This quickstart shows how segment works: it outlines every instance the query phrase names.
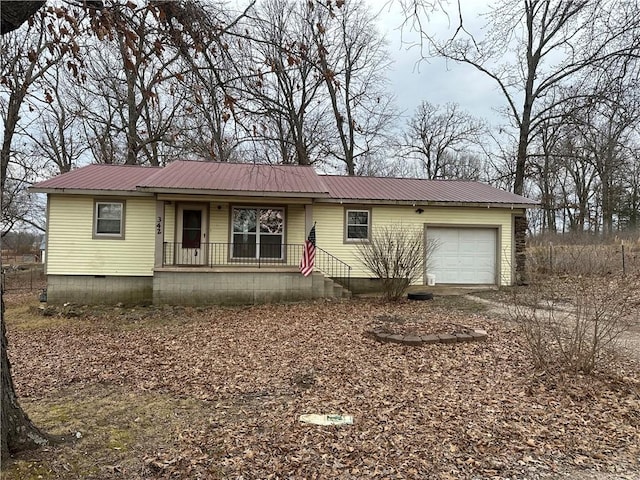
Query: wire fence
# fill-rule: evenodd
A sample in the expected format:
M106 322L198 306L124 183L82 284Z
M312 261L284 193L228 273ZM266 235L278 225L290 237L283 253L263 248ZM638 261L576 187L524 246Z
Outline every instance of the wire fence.
M631 275L640 275L640 245L636 242L628 244L623 243L613 244L556 245L550 241L547 245L530 246L527 250L529 268L534 272L561 275L610 275L614 274Z
M44 288L46 281L43 265L35 265L27 267L3 267L1 276L2 290L7 292L16 291L37 291Z

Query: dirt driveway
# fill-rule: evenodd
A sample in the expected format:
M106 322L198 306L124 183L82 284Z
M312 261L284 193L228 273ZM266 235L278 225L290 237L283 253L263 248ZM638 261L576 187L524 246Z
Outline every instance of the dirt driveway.
M628 355L640 362L640 317L637 311L634 313L636 318L631 324L629 329L620 335L617 347L624 355ZM485 306L487 310L487 314L510 321L514 312L514 308L512 304L491 299L486 297L486 291L484 296L479 296L473 293L460 292L468 299ZM567 322L571 322L574 310L570 307L556 307L562 312Z

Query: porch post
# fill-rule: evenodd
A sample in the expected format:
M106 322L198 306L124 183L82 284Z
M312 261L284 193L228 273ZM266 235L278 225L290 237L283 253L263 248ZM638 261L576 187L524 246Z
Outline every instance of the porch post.
M163 261L163 252L164 230L164 218L165 214L164 201L156 200L155 228L155 243L154 266L156 267L162 267Z
M305 232L303 241L306 240L307 236L309 232L313 226L313 204L305 204Z

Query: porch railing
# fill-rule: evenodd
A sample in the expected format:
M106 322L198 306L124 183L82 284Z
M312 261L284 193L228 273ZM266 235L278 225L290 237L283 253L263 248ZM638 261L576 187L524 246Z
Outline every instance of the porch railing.
M319 247L316 247L316 252L315 267L329 277L341 284L348 289L350 289L350 276L352 267L338 258Z
M259 245L222 243L202 243L197 246L191 246L176 242L163 242L163 266L194 267L209 267L248 266L260 268L273 267L298 267L305 246L301 244L263 244ZM327 276L349 288L351 269L349 265L333 255L316 246L315 268Z
M297 244L268 244L258 245L223 243L202 243L197 247L175 242L164 242L163 251L163 266L206 266L210 267L229 266L252 266L256 267L283 266L298 266L303 250L303 245Z

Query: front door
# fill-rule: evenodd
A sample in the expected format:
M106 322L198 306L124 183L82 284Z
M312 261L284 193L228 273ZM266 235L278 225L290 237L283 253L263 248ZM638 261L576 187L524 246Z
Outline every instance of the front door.
M207 206L204 204L179 204L177 214L177 236L178 242L176 246L176 263L182 265L207 265Z

